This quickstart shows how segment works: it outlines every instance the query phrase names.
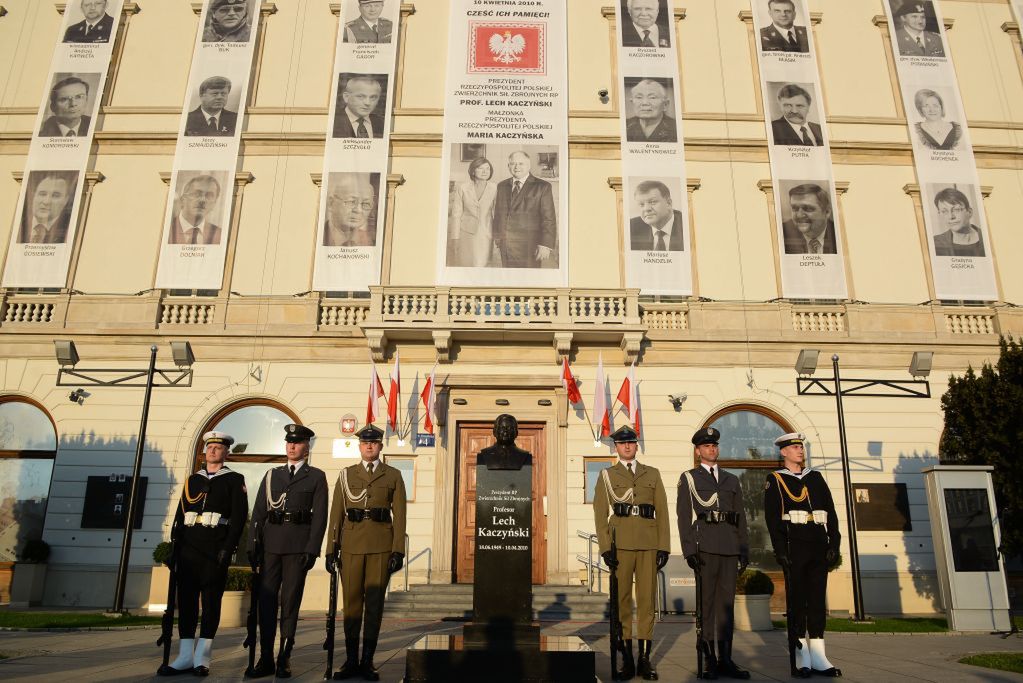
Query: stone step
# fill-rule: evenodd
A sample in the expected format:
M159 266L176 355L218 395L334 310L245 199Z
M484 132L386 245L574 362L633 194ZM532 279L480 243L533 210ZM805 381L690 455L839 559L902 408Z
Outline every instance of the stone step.
M472 584L423 584L412 586L410 591L390 591L385 606L385 613L390 617L432 619L465 619L472 616ZM582 586L533 586L533 618L544 621L581 620L598 621L607 617L608 598L606 594L589 592Z

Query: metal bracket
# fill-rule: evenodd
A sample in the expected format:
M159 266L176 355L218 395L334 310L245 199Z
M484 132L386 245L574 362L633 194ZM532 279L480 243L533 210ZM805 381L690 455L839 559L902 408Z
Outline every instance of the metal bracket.
M842 377L841 396L892 397L906 397L931 398L929 381L925 380L854 379ZM835 378L797 377L797 395L824 396L835 396ZM885 389L882 391L875 390L879 388Z
M59 368L56 386L120 386L145 388L147 384L148 369L144 370L124 369L89 369ZM153 387L191 387L193 372L191 368L177 368L172 370L168 369L154 369Z

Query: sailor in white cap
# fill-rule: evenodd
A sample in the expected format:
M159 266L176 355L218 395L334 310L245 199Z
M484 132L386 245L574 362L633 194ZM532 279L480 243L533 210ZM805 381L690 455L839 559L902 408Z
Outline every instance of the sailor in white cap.
M808 678L813 674L833 677L841 675L841 671L830 663L826 657L824 643L827 579L829 568L835 564L839 556L840 534L832 495L822 474L805 466L805 436L801 433L788 433L777 438L774 443L779 447L784 466L766 477L764 500L765 517L776 559L785 573L787 593L791 674L798 678Z

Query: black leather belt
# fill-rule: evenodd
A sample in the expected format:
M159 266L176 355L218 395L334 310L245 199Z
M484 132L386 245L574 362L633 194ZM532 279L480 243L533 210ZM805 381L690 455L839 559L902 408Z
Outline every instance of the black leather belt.
M374 508L368 509L352 508L348 508L346 512L347 518L353 522L360 522L368 520L387 523L391 522L391 510L388 508Z
M734 511L727 511L711 510L697 513L697 518L708 523L726 523L737 526L739 522L739 513Z
M274 524L281 524L285 523L298 524L309 524L312 520L312 512L308 510L288 511L272 510L268 512L268 522Z
M621 517L637 516L648 519L656 519L656 510L654 504L646 504L632 505L625 503L613 503L613 511L616 516Z

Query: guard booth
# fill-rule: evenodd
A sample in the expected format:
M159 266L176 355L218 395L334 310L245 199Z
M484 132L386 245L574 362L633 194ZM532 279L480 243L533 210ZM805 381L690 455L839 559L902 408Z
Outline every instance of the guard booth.
M950 629L960 631L1008 631L1010 627L1009 601L1003 560L998 550L1001 539L991 475L992 466L956 466L942 465L924 468L926 487L942 601L947 613Z

